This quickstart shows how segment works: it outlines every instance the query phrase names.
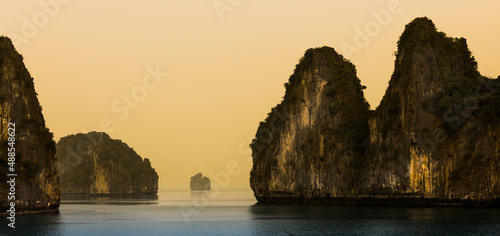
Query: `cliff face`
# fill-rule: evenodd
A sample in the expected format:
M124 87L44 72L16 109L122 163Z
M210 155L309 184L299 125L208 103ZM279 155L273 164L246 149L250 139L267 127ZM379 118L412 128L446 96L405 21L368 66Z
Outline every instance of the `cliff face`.
M469 202L480 204L497 204L500 196L500 157L499 128L500 118L499 81L482 77L477 70L477 64L468 49L465 39L450 38L438 31L428 18L417 18L407 26L398 43L394 72L385 95L377 109L371 112L363 97L362 88L355 74L354 66L329 48L309 49L301 60L286 87L286 93L282 103L272 110L265 122L260 123L256 137L251 145L254 165L251 174L251 186L260 202L315 202L332 201L366 203L462 204Z
M498 93L500 87L498 81L482 77L477 70L477 64L467 47L466 40L446 37L444 33L437 31L431 20L424 18L418 18L408 25L399 42L394 71L387 92L370 121L370 151L371 159L370 168L373 172L373 177L369 177L367 185L387 193L407 193L426 198L449 199L494 199L500 197L500 151L499 133L500 131Z
M190 189L193 190L210 190L211 188L211 182L209 178L205 176L204 176L200 173L199 173L192 177L191 178L190 185Z
M348 193L358 184L355 180L361 173L361 166L365 158L363 154L366 148L368 133L369 106L364 98L361 85L354 66L331 48L325 47L308 50L297 66L294 73L286 85L286 93L282 103L272 110L265 122L261 122L257 134L251 145L253 153L254 163L251 175L251 186L258 200L268 196L277 197L293 197L310 198L336 196ZM346 182L348 176L352 177Z
M46 128L41 106L40 105L34 87L33 79L25 67L22 56L16 51L10 39L0 36L0 147L0 204L3 212L7 209L9 188L7 173L17 173L15 180L16 213L26 212L31 213L57 211L60 201L59 183L56 168L56 151L52 133ZM15 123L15 159L14 172L8 170L8 140L9 134L8 123Z
M108 134L102 133L92 132L87 134L82 134L70 135L62 138L57 144L58 168L60 174L61 190L61 194L83 194L100 195L123 194L156 194L158 189L158 176L155 170L151 166L149 159L143 159L131 148L126 144L119 140L111 139Z

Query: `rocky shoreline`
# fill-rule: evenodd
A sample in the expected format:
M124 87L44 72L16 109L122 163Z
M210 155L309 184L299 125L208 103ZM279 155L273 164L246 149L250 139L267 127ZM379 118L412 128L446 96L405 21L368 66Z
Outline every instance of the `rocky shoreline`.
M427 198L412 196L399 196L396 195L392 196L379 196L347 197L319 197L306 199L292 196L288 197L256 197L258 204L273 205L349 205L367 206L400 207L456 207L491 208L496 208L500 207L500 199L450 199Z
M22 215L41 214L58 214L59 212L58 205L57 208L47 209L28 210L24 210L16 211L15 214L18 215ZM9 214L10 213L4 210L0 212L0 216L8 216Z

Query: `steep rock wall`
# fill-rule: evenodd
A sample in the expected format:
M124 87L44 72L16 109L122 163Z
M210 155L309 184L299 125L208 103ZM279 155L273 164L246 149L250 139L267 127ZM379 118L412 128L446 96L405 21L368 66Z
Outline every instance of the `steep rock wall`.
M251 174L251 186L259 200L260 196L313 198L335 196L354 193L358 183L354 181L345 181L343 176L358 176L362 170L360 166L363 161L368 131L369 106L364 98L360 82L356 75L354 66L331 48L324 47L308 50L297 66L294 73L286 85L286 92L283 102L273 109L266 120L260 124L256 137L251 145L254 157L254 167Z
M315 203L328 202L362 204L366 203L380 204L455 205L473 204L478 205L499 205L500 155L499 151L500 113L500 80L482 77L477 70L477 63L468 49L465 39L451 38L438 31L432 21L426 18L417 18L407 26L398 43L394 71L383 99L375 111L370 111L364 99L361 86L353 65L329 48L325 47L308 50L297 66L286 87L286 92L282 102L270 112L267 119L260 124L255 138L251 144L253 161L250 183L259 202L311 202Z
M59 182L56 167L56 151L52 133L46 128L42 110L35 91L33 79L24 65L22 56L16 51L10 39L0 36L0 158L0 200L1 212L4 213L8 206L7 196L9 192L7 173L11 173L8 169L8 128L8 123L15 123L15 159L14 172L18 175L15 179L16 213L33 213L58 211L60 200Z

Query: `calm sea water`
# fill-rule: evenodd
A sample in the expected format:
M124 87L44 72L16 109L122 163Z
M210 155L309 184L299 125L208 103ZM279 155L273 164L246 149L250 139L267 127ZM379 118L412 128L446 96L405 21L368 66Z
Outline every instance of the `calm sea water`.
M63 200L59 214L26 216L17 216L16 230L7 229L5 218L0 231L0 235L500 235L500 209L421 208L394 208L339 206L268 206L256 205L251 191L190 192L186 191L161 191L157 199L117 199L103 198Z

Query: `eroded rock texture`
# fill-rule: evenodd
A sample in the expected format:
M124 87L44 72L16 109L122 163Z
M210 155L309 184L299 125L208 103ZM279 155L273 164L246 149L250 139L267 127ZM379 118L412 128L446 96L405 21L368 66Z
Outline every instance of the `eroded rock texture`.
M370 111L354 66L331 48L326 47L307 50L286 85L286 92L282 102L272 109L265 121L260 123L256 136L252 143L253 168L250 181L256 197L261 202L298 202L371 204L465 205L497 205L500 194L500 80L482 77L477 70L477 64L468 49L465 38L451 38L438 31L432 21L427 18L418 18L407 25L398 43L394 72L385 95L377 109Z
M143 159L131 148L126 144L120 140L112 139L105 133L92 132L85 134L70 135L62 138L57 144L58 167L60 175L61 187L62 194L88 194L92 195L137 194L156 195L158 188L158 175L147 158Z
M0 155L0 200L1 212L5 213L9 203L8 198L10 183L6 183L10 179L6 173L14 173L18 175L15 179L15 193L16 213L34 213L58 211L60 200L59 184L56 166L56 149L52 134L45 125L45 121L42 114L42 110L35 91L33 79L23 63L23 57L17 52L9 38L0 37ZM14 172L9 171L8 158L8 141L9 123L15 123L15 157Z

